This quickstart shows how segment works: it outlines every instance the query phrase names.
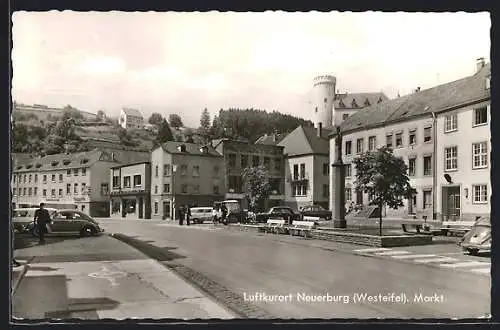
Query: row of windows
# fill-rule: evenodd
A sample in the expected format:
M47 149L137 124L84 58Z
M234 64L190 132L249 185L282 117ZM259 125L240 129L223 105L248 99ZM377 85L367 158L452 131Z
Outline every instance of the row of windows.
M38 181L38 174L26 174L22 175L21 174L17 175L13 175L13 183L33 183L31 182L37 183ZM57 177L59 180L59 182L63 182L63 174L53 174L49 176L51 176L51 182L56 182ZM76 168L72 170L70 169L67 170L67 176L71 176L72 172L74 177L79 175L79 169ZM48 177L47 173L42 176L42 181L43 183L47 183ZM81 173L82 176L86 176L86 168L81 168Z
M488 114L487 107L482 107L474 110L473 119L473 126L475 126L487 124L488 120ZM444 127L444 131L445 133L457 131L458 129L458 116L456 113L445 116Z
M163 176L166 177L171 176L174 168L171 164L165 164L163 170ZM188 166L184 164L179 166L179 171L181 176L187 176L188 174ZM198 165L193 165L192 176L195 177L199 177L200 175L200 166ZM219 166L214 166L213 169L213 177L218 177L219 175L220 170ZM154 172L155 177L159 177L159 167L157 164L155 167L155 174Z
M180 189L180 193L186 194L187 193L196 193L194 194L200 193L200 185L192 185L192 191L189 190L187 184L181 184ZM170 184L164 184L163 187L163 194L168 194L171 192L171 188ZM213 194L219 194L219 185L214 185L213 184L212 189ZM154 190L154 194L158 194L159 192L159 187L155 184Z
M256 167L260 165L260 156L255 155L251 156L242 154L240 154L240 168L243 169L249 167L249 158L251 157L253 167ZM237 154L227 154L227 163L229 168L235 168L237 163L236 158L237 160ZM274 170L281 170L281 166L282 158L273 158L274 166ZM266 169L271 169L271 157L263 157L263 164Z
M133 187L135 188L142 187L142 175L138 174L140 175L134 175L133 178ZM130 175L128 176L123 176L123 187L126 188L132 188L131 183L131 177ZM120 178L119 176L113 176L113 188L116 189L121 187Z
M74 183L72 187L71 183L66 185L66 194L71 196L72 190L74 195L78 195L80 191L83 195L89 192L87 188L85 183L81 183L81 191L78 183ZM37 196L38 191L38 187L26 187L24 188L13 188L13 195L26 196ZM54 197L56 196L56 192L58 192L58 196L63 196L63 188L57 189L51 189L51 196ZM42 196L45 197L47 196L47 189L42 189Z
M293 180L305 179L307 178L306 173L305 167L305 163L300 163L302 164L294 164L293 167ZM324 176L328 176L330 172L330 170L329 163L323 163L323 169L322 167L323 174ZM300 166L300 170L299 172L299 168Z

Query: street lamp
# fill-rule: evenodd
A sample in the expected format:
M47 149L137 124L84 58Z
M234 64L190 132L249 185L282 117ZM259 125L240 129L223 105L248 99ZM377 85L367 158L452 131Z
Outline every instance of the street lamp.
M176 221L175 220L176 218L175 215L176 206L175 203L175 174L177 169L177 165L175 163L172 167L172 213L171 211L172 216L172 220Z

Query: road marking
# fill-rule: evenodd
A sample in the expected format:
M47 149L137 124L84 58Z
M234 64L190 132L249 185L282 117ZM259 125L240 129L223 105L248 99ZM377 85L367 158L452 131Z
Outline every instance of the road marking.
M354 250L354 252L378 252L391 250L387 248L366 248L368 249L364 249Z
M420 255L395 255L390 257L400 259L424 258L434 257L437 255L433 254L422 254Z
M434 258L430 258L420 259L414 260L414 262L419 263L423 263L442 262L452 262L459 261L458 259L449 257L448 257L439 256Z
M112 286L117 286L119 285L116 281L117 278L125 277L126 273L125 272L117 271L113 271L109 269L105 266L101 266L101 271L88 274L89 277L101 279L105 279L109 280Z
M471 273L472 272L484 274L491 274L491 269L489 268L480 268L476 269L470 269Z
M464 267L468 267L475 266L473 267L480 266L491 266L491 264L486 262L472 261L465 261L467 262L462 262L453 264L443 265L444 267L455 268Z
M406 255L410 253L410 252L405 251L401 251L395 250L397 251L391 251L375 253L377 255L383 256L400 255Z

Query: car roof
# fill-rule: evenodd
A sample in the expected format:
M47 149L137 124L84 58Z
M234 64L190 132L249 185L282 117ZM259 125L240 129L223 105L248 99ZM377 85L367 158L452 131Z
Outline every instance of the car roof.
M483 218L478 219L474 225L485 226L491 226L490 218L486 217L481 217Z

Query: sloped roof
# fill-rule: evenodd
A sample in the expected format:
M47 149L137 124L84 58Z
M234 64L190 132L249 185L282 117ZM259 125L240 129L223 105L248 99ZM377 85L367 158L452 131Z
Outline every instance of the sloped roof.
M124 113L127 115L139 117L143 117L142 113L137 109L129 108L123 108Z
M257 139L255 142L255 144L271 145L276 145L284 139L287 135L288 134L269 134L271 135L265 134Z
M317 129L312 127L300 126L285 137L278 145L284 147L284 153L290 156L294 156L310 154L329 154L329 141L328 136L333 130L323 128L322 131L321 137L317 137Z
M441 111L445 111L451 108L490 97L490 92L486 87L486 78L490 73L490 64L488 64L473 75L468 77L407 95L370 106L363 109L350 116L340 125L342 132L364 129L381 125L387 122L395 122Z
M209 145L203 145L191 143L169 141L162 144L162 148L167 152L173 154L187 154L192 155L205 156L222 157L222 155L217 152L214 148ZM186 152L179 152L178 147L184 144ZM200 149L202 147L207 147L207 153L203 153Z
M389 99L384 93L380 92L374 93L352 93L336 94L334 104L335 109L342 109L363 108L367 106L377 104L381 101L385 101ZM353 99L357 105L357 107L353 107ZM367 105L366 102L370 103Z

